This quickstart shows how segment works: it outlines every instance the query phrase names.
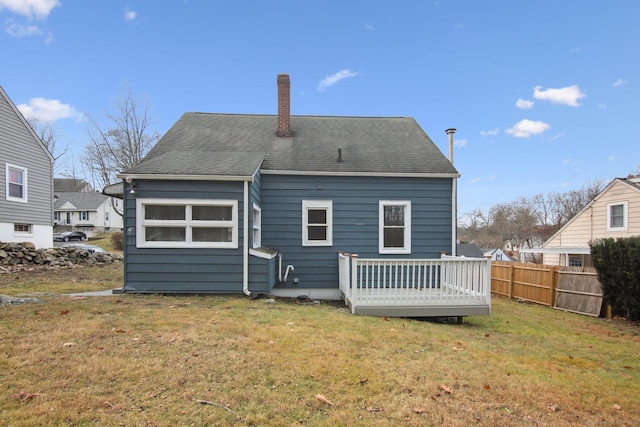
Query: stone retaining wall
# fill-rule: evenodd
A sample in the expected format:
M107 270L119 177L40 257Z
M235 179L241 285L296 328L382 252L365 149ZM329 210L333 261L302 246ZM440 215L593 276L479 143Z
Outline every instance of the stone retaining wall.
M18 270L30 267L39 267L37 266L57 268L72 267L82 265L107 264L121 261L123 257L119 254L98 252L94 253L86 249L71 246L59 247L47 249L36 249L34 245L29 242L17 243L4 243L0 242L0 272L6 272Z

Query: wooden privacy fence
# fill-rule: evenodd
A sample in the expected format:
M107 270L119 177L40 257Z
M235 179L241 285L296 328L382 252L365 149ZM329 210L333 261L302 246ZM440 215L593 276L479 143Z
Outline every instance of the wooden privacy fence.
M515 299L538 303L562 310L599 317L602 307L602 287L597 278L597 274L593 268L571 267L563 267L544 265L494 261L491 268L491 281L492 293Z

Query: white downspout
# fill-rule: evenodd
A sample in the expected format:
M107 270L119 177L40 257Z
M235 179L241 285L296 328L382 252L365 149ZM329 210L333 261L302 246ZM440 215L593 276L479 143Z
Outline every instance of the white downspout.
M452 256L457 256L457 178L454 177L452 180ZM457 129L453 128L450 128L445 131L448 135L448 139L449 159L452 165L454 164L454 135Z
M243 268L243 291L245 295L249 296L252 294L249 290L249 228L249 210L248 212L249 200L248 181L244 181L244 198L243 221Z

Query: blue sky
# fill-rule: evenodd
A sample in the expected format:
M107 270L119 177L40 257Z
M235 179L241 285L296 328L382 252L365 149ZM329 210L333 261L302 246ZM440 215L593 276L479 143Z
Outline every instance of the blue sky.
M640 168L640 24L640 2L635 0L529 1L496 0L382 1L238 1L178 0L149 1L43 0L0 0L1 51L0 84L25 114L53 121L62 143L71 145L66 162L77 161L86 142L87 116L99 118L127 88L149 101L155 130L163 134L185 111L276 114L276 74L289 73L292 84L292 115L413 116L446 155L448 151L445 128L456 127L455 165L462 175L459 181L459 214L534 195L578 189L589 182L627 176Z

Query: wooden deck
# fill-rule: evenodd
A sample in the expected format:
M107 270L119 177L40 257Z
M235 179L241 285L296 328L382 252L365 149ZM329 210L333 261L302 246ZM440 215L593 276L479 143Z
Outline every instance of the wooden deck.
M450 257L432 260L426 259L359 259L358 255L339 254L340 274L340 290L342 298L354 314L396 317L459 317L490 314L491 302L490 260Z

